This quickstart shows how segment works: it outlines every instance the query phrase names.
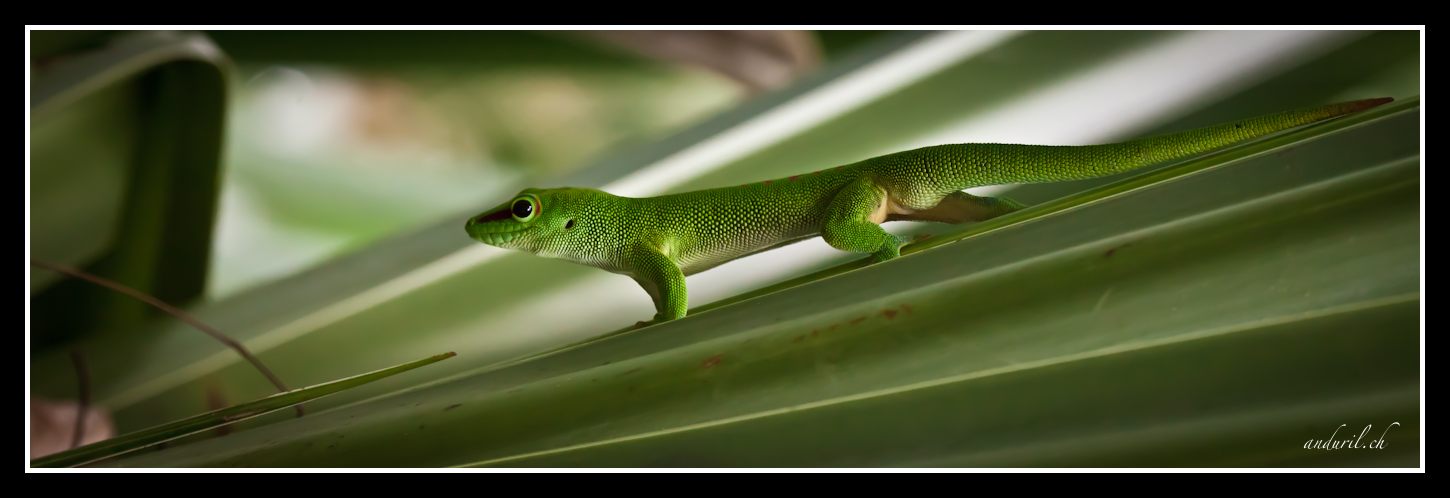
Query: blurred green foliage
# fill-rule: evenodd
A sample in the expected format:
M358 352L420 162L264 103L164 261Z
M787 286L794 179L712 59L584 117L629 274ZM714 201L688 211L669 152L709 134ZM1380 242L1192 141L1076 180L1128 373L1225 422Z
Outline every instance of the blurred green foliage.
M283 32L221 31L209 33L238 64L240 77L229 134L228 176L218 255L214 264L211 296L220 298L449 214L465 210L532 179L553 178L573 172L606 150L642 146L717 112L744 98L740 86L714 73L623 54L569 33L498 31ZM820 47L829 59L880 35L870 32L838 32L824 36Z

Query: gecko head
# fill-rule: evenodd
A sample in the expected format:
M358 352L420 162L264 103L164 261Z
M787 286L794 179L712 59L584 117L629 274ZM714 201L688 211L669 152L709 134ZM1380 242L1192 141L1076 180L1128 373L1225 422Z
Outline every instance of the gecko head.
M469 219L466 223L466 231L470 237L480 242L502 248L521 250L547 256L546 252L554 252L582 234L586 224L583 219L590 210L585 208L591 197L603 193L595 190L573 188L539 189L530 188L520 192L505 203Z

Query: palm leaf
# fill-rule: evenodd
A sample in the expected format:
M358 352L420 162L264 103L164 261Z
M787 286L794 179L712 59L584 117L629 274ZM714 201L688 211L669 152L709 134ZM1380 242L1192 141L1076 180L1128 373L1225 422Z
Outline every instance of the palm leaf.
M444 380L231 435L106 463L125 466L958 466L1226 466L1415 465L1418 458L1417 280L1417 143L1418 99L1344 119L1168 167L945 237L891 263L834 270L831 275L759 292L679 320L457 375ZM1302 445L1328 436L1342 423L1394 427L1384 451L1313 451Z

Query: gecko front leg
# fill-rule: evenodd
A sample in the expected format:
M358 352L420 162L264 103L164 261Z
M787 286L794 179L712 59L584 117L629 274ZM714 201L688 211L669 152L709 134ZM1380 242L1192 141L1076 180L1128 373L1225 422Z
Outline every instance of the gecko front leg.
M656 249L648 247L640 247L635 250L630 259L632 277L651 297L657 311L652 321L636 323L637 327L649 324L678 319L686 315L688 307L687 292L685 278L679 266L668 257Z

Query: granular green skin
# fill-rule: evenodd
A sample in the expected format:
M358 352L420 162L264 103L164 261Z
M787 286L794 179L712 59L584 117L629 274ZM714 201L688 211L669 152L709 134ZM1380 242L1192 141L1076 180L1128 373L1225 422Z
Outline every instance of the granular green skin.
M655 322L685 317L688 302L684 276L703 271L728 261L819 235L835 249L870 254L878 262L898 257L901 241L880 227L883 221L905 220L962 223L987 220L1024 207L1009 199L973 196L961 190L990 185L1067 181L1107 176L1191 156L1283 130L1367 109L1391 101L1387 98L1355 101L1285 112L1166 135L1113 144L1074 146L995 144L954 144L933 146L885 155L822 171L744 185L645 198L620 197L599 190L579 188L525 189L508 202L469 220L466 227L470 237L487 244L575 262L631 276L648 292L656 304Z

